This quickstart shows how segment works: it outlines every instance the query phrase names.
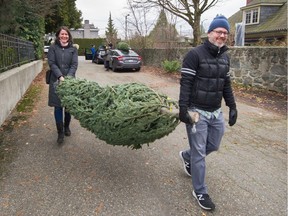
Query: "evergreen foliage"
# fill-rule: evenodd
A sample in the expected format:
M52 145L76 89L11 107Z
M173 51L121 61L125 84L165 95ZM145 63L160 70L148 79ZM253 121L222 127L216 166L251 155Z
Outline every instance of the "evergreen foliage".
M179 123L178 116L170 112L161 112L162 107L167 109L178 108L176 102L171 100L164 95L160 94L149 88L143 84L134 83L130 83L112 86L101 87L95 82L80 79L66 78L57 88L57 92L61 100L62 106L66 107L73 116L80 121L81 126L94 133L96 137L107 142L106 144L126 146L135 149L141 148L143 144L148 144L172 132Z
M74 28L76 29L81 27L82 17L81 19L82 13L82 12L76 8L76 0L62 0L57 3L56 3L51 7L50 12L49 14L45 16L45 33L49 33L56 32L57 29L61 26L66 26L69 28Z
M181 67L181 63L179 61L175 60L170 61L166 60L165 59L162 63L162 67L163 67L165 71L170 72L178 72L178 71Z
M30 4L31 2L17 0L13 0L10 2L6 2L6 6L8 10L12 13L13 19L8 22L9 26L7 26L7 23L1 26L1 32L19 37L23 39L28 40L34 43L35 49L35 55L37 59L42 58L44 42L43 43L44 29L44 20L43 16L39 15L38 11L39 7ZM1 7L1 17L7 13L6 11L2 11ZM11 8L13 5L13 9ZM7 16L10 17L10 15Z
M103 38L92 38L94 39L88 38L77 38L73 39L74 44L78 44L79 46L78 53L79 57L81 55L85 55L85 48L87 53L88 50L90 53L91 49L91 46L92 44L96 46L95 47L96 49L100 48L98 47L105 44L105 39Z
M15 34L15 31L12 31L17 28L16 25L16 20L17 10L16 12L17 6L17 1L15 0L2 0L0 4L0 33L13 34Z
M167 17L164 10L161 10L159 17L155 26L149 35L149 37L153 39L154 41L158 42L172 41L176 40L177 35L178 35L175 25L170 24L167 19Z
M44 25L44 17L34 13L34 10L28 5L24 3L23 4L22 9L25 8L24 11L24 15L23 17L19 17L18 16L17 21L21 26L21 30L18 34L18 36L20 36L25 39L33 42L35 49L35 55L37 59L41 59L42 58L44 42L43 40L43 36L45 32Z
M125 51L129 51L130 47L126 42L119 42L117 45L117 49Z
M82 13L76 9L75 0L52 0L48 1L30 0L4 0L0 2L0 32L6 34L13 35L33 42L36 50L35 55L37 59L42 58L44 42L43 40L45 32L49 33L54 32L62 25L66 25L70 28L76 28L81 26L81 17Z
M113 20L111 14L111 12L109 15L108 24L105 32L107 43L111 42L114 46L116 44L117 40L117 31L114 26Z

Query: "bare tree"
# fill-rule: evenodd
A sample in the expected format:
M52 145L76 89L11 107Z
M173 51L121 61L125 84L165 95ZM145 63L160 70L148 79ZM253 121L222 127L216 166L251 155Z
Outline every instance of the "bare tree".
M152 5L159 6L165 9L171 13L183 19L184 20L192 27L193 31L194 40L193 41L193 46L195 46L201 43L201 29L200 25L201 15L206 11L214 6L219 2L222 0L133 0L133 3L136 3L139 8L141 4L144 8L147 4L151 6Z
M147 36L153 27L157 17L157 15L153 14L153 10L152 6L153 5L148 3L144 5L141 5L133 3L133 0L127 0L127 12L126 17L128 13L129 15L129 19L127 20L128 24L129 24L129 34L130 42L135 43L134 46L136 46L139 48L143 48L147 47L147 43L149 43L147 40ZM125 31L128 31L128 29L126 29L126 25L127 23L124 23L125 27Z

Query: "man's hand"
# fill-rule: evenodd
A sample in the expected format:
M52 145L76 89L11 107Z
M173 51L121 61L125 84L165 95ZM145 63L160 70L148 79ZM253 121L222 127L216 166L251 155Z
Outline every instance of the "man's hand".
M229 113L229 126L233 126L236 122L237 118L237 109L235 108L230 108Z
M191 116L190 116L186 107L180 107L179 113L179 117L180 121L181 121L187 124L192 124L193 122Z

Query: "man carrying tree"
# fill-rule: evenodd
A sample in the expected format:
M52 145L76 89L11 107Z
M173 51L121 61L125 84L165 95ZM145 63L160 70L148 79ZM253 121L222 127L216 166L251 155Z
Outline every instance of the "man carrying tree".
M205 183L206 168L205 157L212 152L218 150L222 138L224 134L225 124L221 106L222 98L224 98L226 104L229 108L229 125L232 126L236 123L237 117L237 112L236 105L231 85L230 74L229 69L230 61L226 53L228 48L225 44L227 40L230 29L228 21L225 17L221 15L214 18L209 27L208 32L208 39L201 45L190 50L184 58L181 71L180 91L179 102L180 110L179 117L182 122L186 123L186 127L189 144L189 149L185 151L180 151L180 157L183 163L184 170L186 174L192 177L193 195L202 209L209 210L214 210L215 206L208 194L206 182ZM193 122L187 111L199 112L200 117L197 123ZM196 131L192 126L194 123L196 127Z

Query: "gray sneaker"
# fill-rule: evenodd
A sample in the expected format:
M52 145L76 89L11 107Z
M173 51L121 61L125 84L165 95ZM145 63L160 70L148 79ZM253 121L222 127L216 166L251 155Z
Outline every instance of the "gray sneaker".
M183 151L180 151L179 154L181 160L183 164L184 170L185 173L189 176L191 176L191 171L190 169L191 165L190 167L190 162L183 157Z
M200 207L205 210L210 211L214 210L215 208L215 206L208 194L204 194L196 193L193 189L192 195L193 193L193 195L196 199Z

